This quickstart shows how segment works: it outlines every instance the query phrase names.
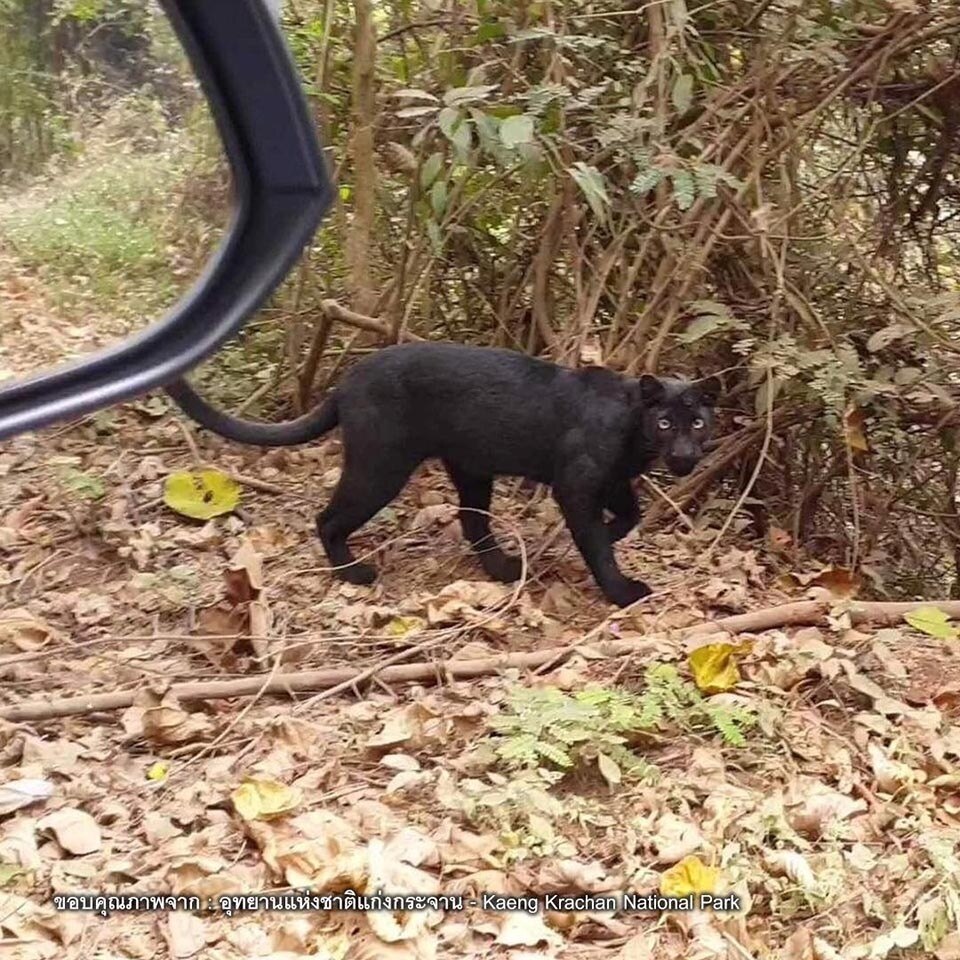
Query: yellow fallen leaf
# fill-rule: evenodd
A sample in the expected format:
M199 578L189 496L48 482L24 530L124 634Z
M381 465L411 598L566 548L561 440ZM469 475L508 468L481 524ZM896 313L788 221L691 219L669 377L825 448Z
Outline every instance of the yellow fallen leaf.
M146 776L148 780L155 781L161 781L167 778L169 770L169 764L165 761L158 761L149 768Z
M750 644L739 644L717 643L704 645L692 651L688 658L688 663L698 688L707 693L725 692L733 688L741 679L740 674L734 655L738 653L749 652Z
M233 793L231 798L236 812L246 821L269 819L288 813L297 807L301 800L300 790L275 781L263 779L250 779L241 784Z
M947 614L935 607L922 607L904 614L904 619L909 625L922 632L934 637L942 639L957 639L959 632L949 621L950 619Z
M384 631L389 635L395 637L402 637L421 630L426 623L422 618L414 616L398 616L391 619L385 626Z
M232 478L217 470L181 471L170 474L165 481L163 499L167 506L184 516L204 520L233 511L239 503L242 489Z
M688 856L661 875L660 889L661 895L681 897L693 894L717 892L720 876L719 871L705 864L696 856Z

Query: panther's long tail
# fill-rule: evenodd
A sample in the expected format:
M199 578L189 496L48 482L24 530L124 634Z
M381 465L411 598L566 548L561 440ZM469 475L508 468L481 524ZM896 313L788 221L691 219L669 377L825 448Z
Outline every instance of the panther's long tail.
M338 425L337 390L333 391L318 407L295 419L277 424L272 424L241 419L225 413L213 407L197 393L186 380L181 379L164 388L180 409L202 426L228 439L247 444L265 446L289 446L308 442L325 434Z

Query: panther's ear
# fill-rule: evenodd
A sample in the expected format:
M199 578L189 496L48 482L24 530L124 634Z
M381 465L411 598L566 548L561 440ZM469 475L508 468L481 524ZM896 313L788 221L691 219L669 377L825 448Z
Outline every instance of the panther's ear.
M651 404L655 403L661 400L664 394L664 385L657 377L647 374L643 374L639 380L640 398L644 403Z
M704 380L697 382L696 387L702 402L708 406L714 406L722 391L723 387L722 383L718 377L713 376Z

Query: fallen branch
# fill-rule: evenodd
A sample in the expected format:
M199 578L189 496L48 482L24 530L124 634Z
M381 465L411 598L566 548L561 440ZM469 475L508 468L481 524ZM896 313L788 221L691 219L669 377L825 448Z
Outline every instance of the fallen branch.
M171 692L181 701L203 701L272 693L290 693L322 690L335 686L348 687L375 676L383 682L435 682L440 678L450 681L494 674L509 668L530 670L552 661L557 665L577 650L577 645L486 658L419 662L408 664L382 665L381 669L341 668L278 674L265 684L262 675L226 681L186 682L172 685ZM806 600L767 608L696 625L673 632L670 636L683 640L718 633L756 632L789 625L812 625L822 620L832 608L828 601ZM38 699L0 709L0 719L12 722L28 722L128 708L133 705L136 691L121 692L66 698ZM918 601L914 602L853 602L846 608L853 623L896 624L906 612L934 604L951 618L960 618L960 601ZM590 648L607 657L635 653L667 639L666 633L624 639L614 639L590 643Z
M327 317L361 329L375 333L388 340L392 337L392 331L388 324L375 318L358 313L342 306L334 300L328 299L321 302L321 308ZM423 338L402 329L400 336L401 341L416 342L422 342Z

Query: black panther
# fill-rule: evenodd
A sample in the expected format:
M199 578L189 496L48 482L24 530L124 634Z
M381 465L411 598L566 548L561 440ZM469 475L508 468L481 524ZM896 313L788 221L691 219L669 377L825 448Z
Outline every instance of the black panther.
M505 349L425 342L386 347L358 363L319 408L295 420L276 425L245 422L221 415L222 423L205 411L205 425L231 439L261 445L285 445L306 442L341 426L344 452L343 472L329 504L317 517L318 535L338 577L354 584L369 584L377 576L373 567L355 560L346 539L397 496L417 466L427 459L440 459L459 493L461 527L489 577L508 583L521 576L520 560L503 552L494 540L487 515L495 476L518 476L549 485L576 544L608 601L624 607L651 593L649 585L625 576L616 563L612 545L633 530L641 514L630 481L661 460L674 475L685 476L695 468L714 425L713 410L721 386L716 378L695 382L646 375L633 379L603 368L571 369ZM613 517L604 523L605 508Z

